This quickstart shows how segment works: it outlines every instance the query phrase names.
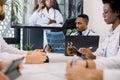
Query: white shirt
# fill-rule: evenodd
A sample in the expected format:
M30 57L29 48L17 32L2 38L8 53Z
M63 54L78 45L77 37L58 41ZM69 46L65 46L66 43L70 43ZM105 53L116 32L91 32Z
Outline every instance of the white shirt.
M94 33L90 30L88 29L84 30L86 31L82 31L82 36L87 36L94 35L98 35ZM69 34L72 36L77 36L77 32L75 32L73 33Z
M63 19L62 15L58 10L51 8L49 9L49 13L46 8L43 9L38 12L36 10L32 15L29 20L29 24L40 24L38 25L44 24L48 24L49 19L47 18L53 19L51 20L56 20L57 25L58 24L63 23Z
M119 68L120 70L120 25L118 25L118 26L115 30L110 32L110 34L106 39L96 51L97 52L93 53L96 57L95 64L96 64L96 68L102 68L100 69L108 68L112 69L110 68Z
M120 80L120 69L113 69L109 70L104 70L103 75L103 80Z

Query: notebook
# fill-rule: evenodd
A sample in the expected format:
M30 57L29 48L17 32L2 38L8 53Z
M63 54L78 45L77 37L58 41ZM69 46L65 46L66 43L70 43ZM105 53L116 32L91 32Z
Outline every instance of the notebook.
M82 47L88 48L92 48L91 49L93 52L96 51L97 47L98 49L99 41L99 36L65 36L65 54L67 57L67 52L66 51L68 43L70 43L70 41L73 45L74 46L78 49Z

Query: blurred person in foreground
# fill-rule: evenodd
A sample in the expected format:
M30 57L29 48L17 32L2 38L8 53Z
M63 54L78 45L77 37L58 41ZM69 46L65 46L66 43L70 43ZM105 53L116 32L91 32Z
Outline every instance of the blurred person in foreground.
M25 58L25 63L31 64L35 64L44 63L46 59L46 55L45 52L44 52L41 50L35 49L37 50L31 51L27 51L19 50L16 48L12 47L6 43L2 36L0 36L0 80L8 80L7 76L5 79L5 75L1 72L7 67L5 66L9 66L7 65L11 63L10 62L14 59L16 58L14 57L19 58L24 56ZM6 0L0 0L0 21L4 20L5 16L5 6ZM19 66L20 70L22 69L22 64L23 64L22 62Z

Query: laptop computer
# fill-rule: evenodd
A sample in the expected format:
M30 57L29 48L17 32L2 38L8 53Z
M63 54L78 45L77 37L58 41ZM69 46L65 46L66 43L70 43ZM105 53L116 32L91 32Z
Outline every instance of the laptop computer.
M90 47L93 52L96 51L97 47L98 49L99 41L99 36L67 36L66 34L65 39L65 55L68 56L67 52L66 52L68 44L68 43L72 43L73 45L74 46L78 49L82 47L89 48Z

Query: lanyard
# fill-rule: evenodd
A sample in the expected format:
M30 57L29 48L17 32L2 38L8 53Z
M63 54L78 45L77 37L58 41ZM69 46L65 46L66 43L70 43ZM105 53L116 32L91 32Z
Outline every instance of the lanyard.
M87 34L87 37L89 35L90 31L90 29Z

